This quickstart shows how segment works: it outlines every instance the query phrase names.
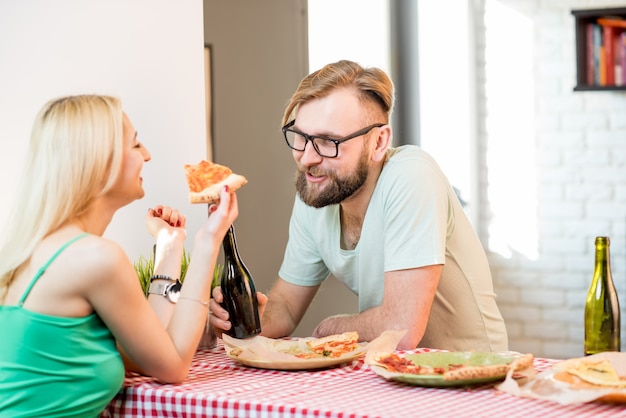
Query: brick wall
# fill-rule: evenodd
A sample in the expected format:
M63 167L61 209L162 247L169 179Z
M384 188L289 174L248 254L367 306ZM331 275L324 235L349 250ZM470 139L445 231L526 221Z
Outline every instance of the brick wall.
M476 49L478 129L478 145L482 152L480 174L480 199L481 215L479 232L488 249L499 304L508 327L511 349L547 357L562 358L582 355L584 301L593 270L595 235L611 236L612 271L624 312L626 298L626 92L573 92L575 81L575 42L573 9L626 6L626 1L534 0L478 0L473 3L476 34ZM502 151L499 155L483 156L498 150L506 135L488 133L489 104L487 48L492 37L525 36L532 47L531 102L518 114L524 118L515 125L515 115L511 115L511 132L531 126L531 135L520 142L534 150L531 155ZM533 205L504 225L527 221L532 227L528 231L534 238L536 253L530 256L512 248L507 254L495 250L488 244L493 236L497 214L492 206L496 191L490 186L494 175L509 180L513 186L521 181L533 191L531 195L517 196L513 189L509 199L520 199L519 205L533 199ZM486 18L492 10L504 7L529 21L530 33L493 33L501 26ZM511 78L510 85L502 84L503 89L510 89L510 101L516 101L516 80ZM626 340L626 318L622 318L622 341ZM488 158L496 159L499 163L495 173Z

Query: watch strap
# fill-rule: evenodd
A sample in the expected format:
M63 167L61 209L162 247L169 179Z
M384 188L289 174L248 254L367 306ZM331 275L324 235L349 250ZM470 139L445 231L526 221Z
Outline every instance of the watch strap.
M175 282L163 283L155 282L157 283L151 283L148 289L148 294L154 294L162 296L172 303L176 303L178 299L179 294L182 287L182 283L177 280Z

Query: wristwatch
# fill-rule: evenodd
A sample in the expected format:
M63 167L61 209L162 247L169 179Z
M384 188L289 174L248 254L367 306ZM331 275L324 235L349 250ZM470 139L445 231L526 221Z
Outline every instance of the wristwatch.
M182 283L178 280L173 281L165 283L155 282L151 282L151 283L148 289L148 294L156 294L165 297L168 301L172 303L176 303L178 299L182 287Z

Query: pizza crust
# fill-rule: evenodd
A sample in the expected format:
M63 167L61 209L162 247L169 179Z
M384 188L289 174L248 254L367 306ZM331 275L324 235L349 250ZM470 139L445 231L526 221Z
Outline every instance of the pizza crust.
M534 355L530 353L527 353L517 358L510 363L506 364L482 366L465 366L460 368L447 371L443 374L443 380L462 380L486 378L505 375L511 369L515 371L523 370L533 365Z
M225 185L229 185L229 191L233 192L237 190L247 183L247 180L244 176L232 173L223 180L210 186L199 192L189 192L189 197L192 204L198 203L211 204L219 201L221 191Z

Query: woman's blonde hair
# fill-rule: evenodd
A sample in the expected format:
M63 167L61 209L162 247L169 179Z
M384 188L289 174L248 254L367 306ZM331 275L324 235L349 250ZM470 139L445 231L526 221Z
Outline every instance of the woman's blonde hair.
M0 301L4 298L13 278L15 270L28 260L40 241L69 221L83 214L97 197L108 191L115 182L121 168L123 148L123 113L120 100L114 97L97 95L79 95L59 98L46 103L35 119L16 201L1 238L0 251Z
M372 103L379 108L387 124L393 108L394 98L394 87L392 81L385 72L377 68L364 68L354 62L346 60L342 60L337 62L329 64L305 77L300 83L285 109L281 125L286 125L294 116L299 106L313 100L325 97L337 88L353 87L358 91L363 102Z

